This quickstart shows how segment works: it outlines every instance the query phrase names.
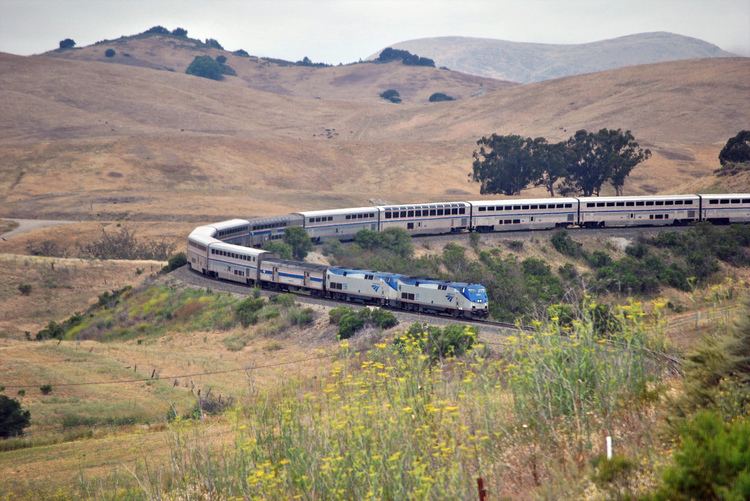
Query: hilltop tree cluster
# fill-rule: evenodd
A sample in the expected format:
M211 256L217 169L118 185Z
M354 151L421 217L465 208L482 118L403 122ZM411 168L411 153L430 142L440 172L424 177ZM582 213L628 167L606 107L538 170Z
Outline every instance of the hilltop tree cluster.
M534 138L517 135L493 135L477 140L479 149L473 153L473 168L470 179L481 184L481 194L501 193L514 196L530 185L545 186L550 195L554 197L556 188L563 195L580 193L586 196L599 195L603 185L608 182L614 187L618 196L622 194L625 180L634 167L651 156L650 150L641 148L630 131L618 129L602 129L597 132L579 130L567 140L552 144L542 137Z
M733 175L743 171L750 170L750 130L742 130L735 136L729 139L721 151L718 158L722 167L715 172L719 175Z
M416 55L404 50L394 49L389 47L385 49L380 53L378 58L373 61L376 63L387 63L393 61L401 60L404 65L435 67L435 63L432 59Z

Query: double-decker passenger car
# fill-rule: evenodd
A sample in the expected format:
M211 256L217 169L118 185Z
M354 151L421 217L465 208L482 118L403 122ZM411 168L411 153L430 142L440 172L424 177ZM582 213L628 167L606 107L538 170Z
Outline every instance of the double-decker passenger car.
M207 225L216 230L214 237L224 242L240 245L245 245L248 232L249 221L242 219L233 219Z
M750 221L750 194L708 194L700 196L702 200L702 210L701 219L707 221L718 223L725 223L746 222Z
M255 285L258 280L258 269L264 255L271 255L267 251L220 242L219 242L210 244L208 251L208 274L217 278L245 283L249 285Z
M312 211L307 211L298 213L304 220L304 229L313 241L318 242L329 239L351 240L357 232L364 230L379 231L379 212L377 207L359 207L353 208Z
M683 224L698 220L700 216L700 197L696 195L665 195L661 196L631 196L609 197L579 197L579 225L586 227L656 225Z
M572 198L557 198L555 199L493 200L475 201L470 202L472 209L472 229L480 232L546 229L577 224L578 199Z
M380 216L380 232L390 228L401 228L412 234L437 234L464 231L470 229L470 205L466 202L445 202L441 203L413 204L401 205L379 206Z
M291 227L300 227L304 224L301 216L297 214L288 214L288 215L251 219L248 223L248 234L245 245L253 246L262 244L270 240L275 240L283 238L286 228Z
M194 229L190 234L188 238L187 253L187 258L191 268L205 274L208 268L208 249L210 244L221 242L212 236L217 232L214 228L209 226L202 226Z

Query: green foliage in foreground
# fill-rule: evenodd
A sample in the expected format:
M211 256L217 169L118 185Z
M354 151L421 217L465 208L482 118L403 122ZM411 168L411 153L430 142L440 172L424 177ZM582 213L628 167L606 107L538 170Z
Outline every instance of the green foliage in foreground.
M187 497L198 488L208 498L244 497L249 498L283 499L315 493L325 499L470 499L476 495L476 477L483 476L491 493L502 493L504 479L515 471L507 462L509 449L517 465L535 464L541 474L560 467L560 451L574 449L589 458L599 450L588 445L588 436L598 436L613 417L626 412L632 420L642 419L638 407L645 378L656 377L658 372L649 373L644 351L636 349L635 333L646 332L645 318L632 309L630 330L614 334L610 344L591 343L578 337L560 336L557 324L539 325L537 331L514 343L512 359L489 357L487 347L476 343L476 333L460 325L426 331L415 325L393 343L380 343L367 353L353 353L345 340L328 376L312 384L292 381L271 393L261 393L235 412L236 432L234 447L211 453L206 439L188 422L177 419L170 471L143 477L142 487L152 496ZM583 318L576 330L582 336L593 331L590 319ZM550 433L542 437L527 427L532 422L536 431L542 419ZM567 359L571 366L561 373L544 368L547 362L561 368ZM589 429L576 431L575 419L589 419ZM526 381L533 377L545 391L541 393ZM445 356L439 362L431 354ZM463 350L462 357L451 356ZM513 401L524 403L514 408Z
M674 463L664 471L662 484L651 498L655 500L687 500L692 499L715 500L734 500L738 501L750 499L750 419L744 416L729 423L725 422L716 412L701 411L682 427L680 435L680 444L674 455Z

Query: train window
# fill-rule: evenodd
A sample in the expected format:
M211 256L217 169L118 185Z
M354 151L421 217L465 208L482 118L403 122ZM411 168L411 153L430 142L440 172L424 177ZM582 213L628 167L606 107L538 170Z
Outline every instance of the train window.
M605 203L603 202L597 202L596 205L598 207L604 207L605 205Z
M613 202L607 202L606 205L607 207L611 207L615 206L615 203Z
M731 202L733 204L737 204L741 203L740 199L732 199Z
M513 222L513 224L519 224L521 222L520 219L514 219Z
M595 205L595 203L587 203L587 207L594 207Z
M718 204L718 200L709 200L709 204L715 205L713 204Z
M672 205L675 203L672 201L666 201L665 200L664 205Z
M328 216L328 221L332 221L333 220L333 216Z
M728 204L729 202L729 200L727 199L722 199L721 201L720 199L720 204Z
M440 208L438 209L437 210L437 215L439 216L444 215L444 209Z
M547 209L547 205L545 204L539 204L538 208L541 209Z
M482 206L478 208L478 211L483 212L487 210L487 208L483 206Z
M351 219L351 215L346 215L345 218L346 220L350 220Z
M498 224L502 225L503 224L503 220L498 220Z
M438 290L447 290L447 286L445 285L439 284L438 286Z
M451 210L451 214L453 215L457 215L458 213L458 208L452 208Z
M412 217L414 216L414 212L413 210L409 210L407 214L408 217Z
M750 199L742 199L742 203L745 204L746 204L750 203Z
M371 274L365 274L364 278L366 279L364 280L373 280L374 276Z
M407 213L406 211L400 211L400 217L402 218L406 217Z
M621 207L625 205L624 202L616 202L616 206Z
M681 200L676 200L675 202L674 200L674 205L682 205L683 203L683 201Z
M644 206L644 202L642 201L637 201L636 204L636 206Z
M654 201L646 201L645 204L647 206L652 206L654 205Z
M535 210L539 208L539 206L537 205L531 205L528 207L532 210Z
M669 219L669 214L665 214L664 217L664 219Z
M635 203L631 201L630 202L626 202L626 206L627 206L631 207L635 205Z
M656 201L655 204L657 206L662 206L664 205L664 201Z
M522 210L529 210L529 205L523 205L522 208Z
M460 207L459 210L459 214L465 214L465 207Z
M385 215L385 219L391 219L391 214L390 212L386 212Z
M507 219L508 220L504 220L504 224L511 224L512 222L511 220Z

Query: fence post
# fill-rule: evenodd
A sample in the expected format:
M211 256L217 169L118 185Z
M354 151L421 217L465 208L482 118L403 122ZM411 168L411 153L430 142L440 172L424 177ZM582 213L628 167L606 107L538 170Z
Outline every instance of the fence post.
M608 435L606 437L606 454L607 460L611 460L612 458L612 437Z
M479 501L486 501L487 499L487 491L484 486L484 482L482 477L478 477L477 480L478 497Z

